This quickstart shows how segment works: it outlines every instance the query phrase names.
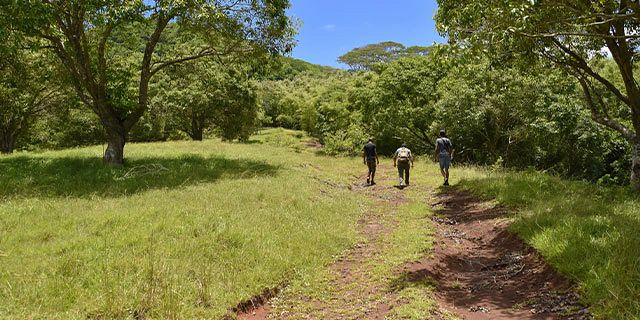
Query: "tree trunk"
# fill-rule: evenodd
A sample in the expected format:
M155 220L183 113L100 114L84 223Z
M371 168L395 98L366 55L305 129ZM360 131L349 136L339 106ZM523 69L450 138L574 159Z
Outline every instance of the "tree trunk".
M0 134L0 153L5 154L9 154L13 153L14 148L15 144L15 139L14 135L10 134Z
M636 141L633 145L632 159L631 178L631 186L636 192L640 192L640 141Z
M192 131L192 135L191 136L193 140L198 141L202 141L203 139L203 130L204 129L200 128Z
M114 165L118 166L123 164L124 156L124 148L126 140L127 134L124 130L120 131L108 130L107 134L108 142L107 148L104 154L103 158L103 162L108 165Z
M197 115L192 115L191 128L190 132L191 131L190 135L193 140L198 141L202 141L203 139L203 132L204 130L203 121L201 121L200 117L196 116Z

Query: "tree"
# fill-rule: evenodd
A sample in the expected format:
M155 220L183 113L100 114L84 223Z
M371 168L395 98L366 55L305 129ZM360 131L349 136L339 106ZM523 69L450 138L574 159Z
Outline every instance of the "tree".
M586 104L594 121L618 133L632 145L631 185L640 193L640 87L634 73L634 62L640 43L640 4L636 1L623 0L581 1L569 0L545 1L438 0L439 8L436 18L439 30L453 41L459 41L477 47L500 59L511 58L536 59L541 58L543 62L550 62L575 77L581 86ZM617 67L616 77L620 79L621 85L616 85L615 79L607 78L594 65L607 56L603 49L607 49ZM613 96L617 103L601 98L607 95Z
M608 173L617 177L617 172L608 168L605 159L618 160L611 147L611 135L584 116L589 113L582 107L581 92L578 83L558 70L534 67L524 70L514 68L493 66L488 59L468 60L452 68L438 86L438 99L435 117L439 126L448 130L455 142L459 161L489 165L499 163L506 167L521 169L531 167L552 171L557 173L594 181Z
M252 83L245 65L221 65L217 62L210 59L205 59L183 65L168 72L172 79L160 94L162 98L162 103L169 109L172 125L177 129L187 134L194 140L202 141L205 130L215 128L217 132L223 139L230 140L237 139L246 140L257 126L257 113L258 109L257 88Z
M215 89L208 86L212 82L217 84L221 81L218 70L201 60L196 62L187 63L167 71L169 78L158 95L162 97L159 102L168 110L170 122L174 128L185 133L194 140L199 141L203 139L204 130L209 127L214 114L214 107L210 102L212 94L215 94Z
M46 57L42 54L32 53L25 50L1 50L0 55L0 153L12 153L20 136L25 133L34 120L59 100L60 95L57 87L51 80L54 73L47 65Z
M440 80L446 75L449 68L448 60L444 58L446 50L434 50L431 54L424 56L409 56L390 63L384 67L376 81L372 91L373 97L370 104L366 105L363 113L365 117L364 120L371 130L382 136L395 137L394 145L404 142L413 144L416 150L425 151L430 150L433 146L434 137L432 127L435 117L435 105L438 100L437 87ZM381 145L381 150L386 146Z
M338 58L338 61L348 65L351 70L360 71L375 71L379 65L391 62L407 56L427 56L431 51L433 47L423 46L415 46L407 47L400 43L389 41L367 45L362 47L356 48Z
M405 53L406 47L400 43L389 41L376 44L370 44L362 47L356 48L338 58L339 62L346 64L353 70L362 71L372 71L376 65L380 63L385 63L393 61L397 59Z
M106 131L108 143L104 158L106 164L123 164L124 148L129 132L144 114L148 107L150 80L160 71L170 66L209 56L223 56L234 54L283 53L291 50L293 29L285 11L289 4L289 0L159 0L155 1L91 0L32 1L15 0L7 8L12 27L21 30L53 51L64 66L69 79L82 102L98 115ZM166 41L167 32L175 32L170 41Z
M257 87L242 69L229 69L222 77L222 81L218 82L216 90L213 95L211 103L216 107L213 122L215 132L224 140L232 140L237 139L241 141L247 141L250 135L254 133L259 127L259 119L258 115L259 107L259 101L257 93Z

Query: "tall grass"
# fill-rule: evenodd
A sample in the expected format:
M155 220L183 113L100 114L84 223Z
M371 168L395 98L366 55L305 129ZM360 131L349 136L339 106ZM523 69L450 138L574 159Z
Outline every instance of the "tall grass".
M623 188L598 186L582 182L564 180L541 173L531 172L511 173L481 173L476 170L460 185L477 193L496 198L500 203L517 208L512 229L533 246L537 248L550 263L561 272L573 278L578 284L587 302L593 306L593 311L600 319L640 319L640 236L640 198Z
M301 145L304 138L297 133L268 131L249 144L233 144L216 141L133 144L127 146L127 164L121 168L103 168L98 157L102 150L98 147L37 154L24 154L0 158L0 285L0 318L93 319L122 318L219 318L233 305L299 274L305 274L325 265L337 254L353 243L361 198L342 189L344 173L350 170L348 164L332 159L273 145L267 138L277 134L295 138Z

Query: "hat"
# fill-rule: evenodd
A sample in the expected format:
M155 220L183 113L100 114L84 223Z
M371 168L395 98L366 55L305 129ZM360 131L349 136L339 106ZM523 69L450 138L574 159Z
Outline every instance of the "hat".
M443 129L442 128L439 132L440 137L441 136L445 136L446 135L446 131Z
M401 147L405 147L406 149L407 145L406 143L402 143Z

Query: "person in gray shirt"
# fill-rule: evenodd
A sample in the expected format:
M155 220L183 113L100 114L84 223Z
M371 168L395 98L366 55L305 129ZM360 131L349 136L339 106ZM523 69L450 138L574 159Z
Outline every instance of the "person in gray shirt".
M444 184L442 185L449 186L449 168L454 154L454 150L453 145L451 141L447 136L445 130L441 130L435 144L435 155L436 161L439 161L441 172L444 179Z

